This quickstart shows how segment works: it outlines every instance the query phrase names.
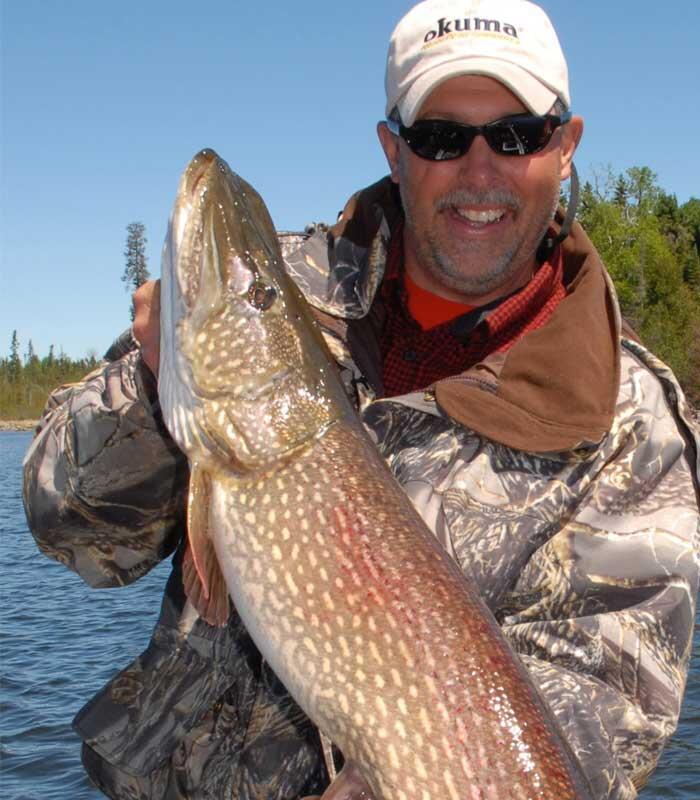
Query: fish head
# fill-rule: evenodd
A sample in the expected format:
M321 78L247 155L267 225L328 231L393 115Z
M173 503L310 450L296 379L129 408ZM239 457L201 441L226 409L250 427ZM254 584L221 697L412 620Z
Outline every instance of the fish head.
M335 366L304 298L286 272L273 223L260 195L211 150L203 150L192 159L181 179L163 252L161 287L161 351L159 373L159 397L167 428L190 459L239 472L267 466L316 438L341 414L348 401L334 373Z

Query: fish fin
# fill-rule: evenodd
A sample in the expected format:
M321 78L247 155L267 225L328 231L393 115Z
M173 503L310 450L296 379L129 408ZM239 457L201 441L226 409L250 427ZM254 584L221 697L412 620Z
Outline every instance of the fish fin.
M201 617L210 624L221 627L227 623L230 611L228 591L216 554L210 532L211 478L205 470L194 462L191 467L190 485L187 508L188 547L183 562L183 582L185 593Z

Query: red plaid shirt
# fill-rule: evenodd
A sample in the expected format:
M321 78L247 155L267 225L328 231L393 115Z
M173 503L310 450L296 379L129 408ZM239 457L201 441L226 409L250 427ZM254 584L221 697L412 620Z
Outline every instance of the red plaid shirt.
M544 325L566 293L563 283L563 262L560 247L555 250L550 260L543 263L528 284L516 293L424 331L408 312L407 294L403 278L403 231L400 225L393 233L389 250L385 275L381 289L386 311L386 319L380 343L383 359L384 396L394 396L427 387L441 379L461 373L494 352L507 350L526 333Z

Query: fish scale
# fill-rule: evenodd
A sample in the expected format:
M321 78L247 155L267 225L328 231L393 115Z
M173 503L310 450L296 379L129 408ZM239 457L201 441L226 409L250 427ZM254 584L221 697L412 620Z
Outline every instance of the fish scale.
M391 474L349 402L306 304L284 270L272 224L259 196L209 150L194 158L182 178L164 255L159 390L166 425L190 459L192 472L188 522L189 558L184 577L189 598L205 618L222 625L227 619L226 590L260 651L301 707L357 768L377 800L561 800L592 797L584 779L518 657L512 651L476 589L441 548Z

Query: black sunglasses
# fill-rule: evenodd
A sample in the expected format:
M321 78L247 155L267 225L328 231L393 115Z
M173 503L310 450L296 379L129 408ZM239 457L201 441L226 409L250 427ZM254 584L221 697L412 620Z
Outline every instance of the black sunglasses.
M416 155L428 160L441 161L459 158L466 153L477 135L483 135L491 149L498 154L508 156L522 156L534 154L546 147L556 129L571 120L571 111L560 115L549 115L539 116L524 114L510 116L477 127L448 120L417 120L411 127L407 127L394 120L388 120L387 125L394 134L401 136Z

